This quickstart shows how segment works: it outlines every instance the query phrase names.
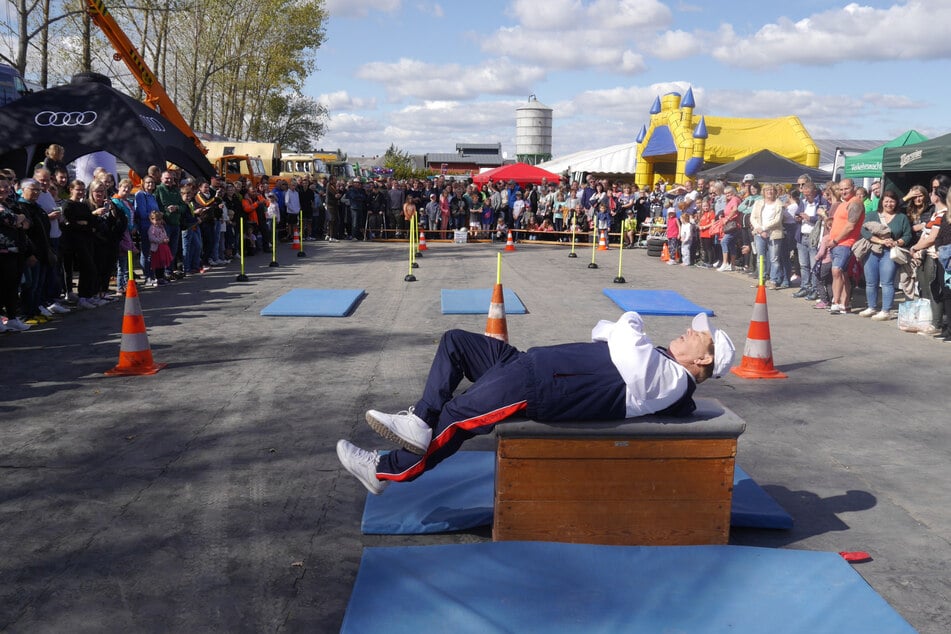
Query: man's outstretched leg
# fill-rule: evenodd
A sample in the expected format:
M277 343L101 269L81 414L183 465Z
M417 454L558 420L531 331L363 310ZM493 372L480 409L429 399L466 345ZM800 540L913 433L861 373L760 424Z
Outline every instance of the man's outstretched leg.
M499 364L506 363L518 357L518 350L500 340L461 330L450 330L443 334L431 365L423 395L418 403L407 411L390 414L371 409L365 414L368 425L384 438L401 446L408 451L417 454L425 454L432 438L432 430L438 423L443 408L453 397L453 393L463 378L476 382L490 369Z

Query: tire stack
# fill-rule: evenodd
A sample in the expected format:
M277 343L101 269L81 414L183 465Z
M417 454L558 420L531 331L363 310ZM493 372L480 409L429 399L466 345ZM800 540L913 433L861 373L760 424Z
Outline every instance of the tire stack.
M666 240L664 238L656 237L649 237L646 242L648 256L655 257L660 257L662 253L664 244L666 244Z

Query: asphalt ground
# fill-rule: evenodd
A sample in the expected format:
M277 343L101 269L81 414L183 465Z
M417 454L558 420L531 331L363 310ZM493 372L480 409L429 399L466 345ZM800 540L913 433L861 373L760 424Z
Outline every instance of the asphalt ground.
M333 444L341 436L366 447L386 447L362 421L365 409L401 410L417 400L440 333L451 327L483 331L485 316L440 313L440 288L489 288L495 283L498 245L430 243L411 282L403 281L408 269L406 244L305 243L309 258L298 258L282 245L278 268L269 268L266 255L248 259L249 283L236 283L237 264L140 294L153 356L169 366L154 376L105 378L118 359L123 302L62 318L26 333L0 335L0 630L14 632L331 632L339 630L364 547L488 541L489 530L431 536L362 536L359 526L366 491L338 465ZM775 365L790 376L784 380L747 380L732 376L703 383L698 394L718 398L747 421L737 461L796 518L792 531L733 530L730 543L821 551L869 551L873 560L854 567L905 618L923 634L951 632L951 483L947 344L852 315L831 316L784 291L769 291L768 304ZM624 285L615 284L618 250L595 253L600 269L589 269L591 250L571 260L565 247L521 244L503 257L502 284L518 293L530 313L507 318L510 341L519 348L587 339L597 319L616 319L621 311L601 293L607 287L674 289L715 313L742 352L755 294L748 276L664 265L641 250L623 251ZM285 292L297 288L365 288L366 296L347 318L262 318L259 310ZM647 330L662 345L688 327L688 317L648 317ZM471 449L492 447L490 437L476 440Z

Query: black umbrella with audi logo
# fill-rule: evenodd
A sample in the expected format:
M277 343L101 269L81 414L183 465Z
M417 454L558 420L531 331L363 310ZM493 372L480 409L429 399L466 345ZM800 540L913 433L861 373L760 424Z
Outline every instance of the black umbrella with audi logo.
M106 151L116 156L141 175L152 165L164 166L168 161L196 176L211 177L215 169L190 139L162 116L142 103L112 88L108 79L100 75L75 76L73 83L29 94L0 108L0 166L13 168L19 175L25 175L43 158L42 150L54 142L65 147L65 162L96 151Z

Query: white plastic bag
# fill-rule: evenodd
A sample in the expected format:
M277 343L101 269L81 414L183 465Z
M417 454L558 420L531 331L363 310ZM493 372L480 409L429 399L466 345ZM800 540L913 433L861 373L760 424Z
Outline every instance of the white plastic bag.
M932 313L930 300L922 298L906 300L906 301L899 305L898 316L898 326L900 330L911 332L927 329L932 324Z

